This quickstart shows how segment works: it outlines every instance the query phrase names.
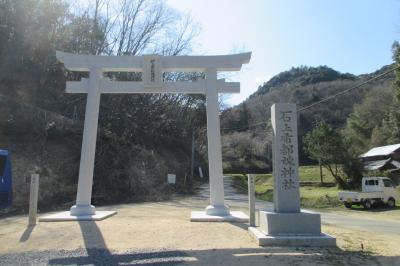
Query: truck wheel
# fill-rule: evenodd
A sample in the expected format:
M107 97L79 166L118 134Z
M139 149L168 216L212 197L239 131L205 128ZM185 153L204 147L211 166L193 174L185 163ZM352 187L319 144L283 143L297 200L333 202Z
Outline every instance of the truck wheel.
M364 209L371 209L372 208L372 204L370 200L365 200L363 203Z
M391 198L389 198L387 202L388 207L390 208L394 208L396 206L395 199Z
M344 205L346 208L351 209L352 205L351 203L347 202L345 202Z

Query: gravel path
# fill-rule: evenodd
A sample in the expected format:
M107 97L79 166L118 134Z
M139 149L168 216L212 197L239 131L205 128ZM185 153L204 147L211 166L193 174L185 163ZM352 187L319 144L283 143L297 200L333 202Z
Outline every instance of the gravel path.
M137 250L132 250L121 253L112 253L108 250L104 249L82 249L70 250L54 250L38 252L29 252L10 254L1 255L0 260L0 265L122 265L178 265L187 260L188 254L180 251L166 251L158 250L154 251L146 250L141 251Z

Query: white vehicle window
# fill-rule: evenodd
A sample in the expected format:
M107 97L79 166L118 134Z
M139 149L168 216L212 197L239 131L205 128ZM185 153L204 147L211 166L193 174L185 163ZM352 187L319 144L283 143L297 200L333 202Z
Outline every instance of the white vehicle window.
M391 180L384 179L383 182L385 187L393 187L393 184Z

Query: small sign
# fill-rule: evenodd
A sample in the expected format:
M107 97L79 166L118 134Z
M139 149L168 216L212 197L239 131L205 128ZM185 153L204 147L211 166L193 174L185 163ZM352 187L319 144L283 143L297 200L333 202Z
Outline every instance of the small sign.
M174 174L168 174L167 178L167 182L170 184L175 184L176 182L176 175Z
M161 57L156 55L150 55L148 56L144 56L143 67L143 71L142 75L143 83L145 87L157 88L162 87L162 74L161 61Z
M200 178L201 178L205 177L203 176L203 172L201 167L198 167Z

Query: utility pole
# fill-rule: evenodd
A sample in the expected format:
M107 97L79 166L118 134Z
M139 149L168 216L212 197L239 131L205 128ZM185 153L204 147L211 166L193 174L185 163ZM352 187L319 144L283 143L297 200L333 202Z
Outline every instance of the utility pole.
M193 181L194 177L194 168L195 152L195 129L193 126L192 131L192 139L191 156L191 178Z

